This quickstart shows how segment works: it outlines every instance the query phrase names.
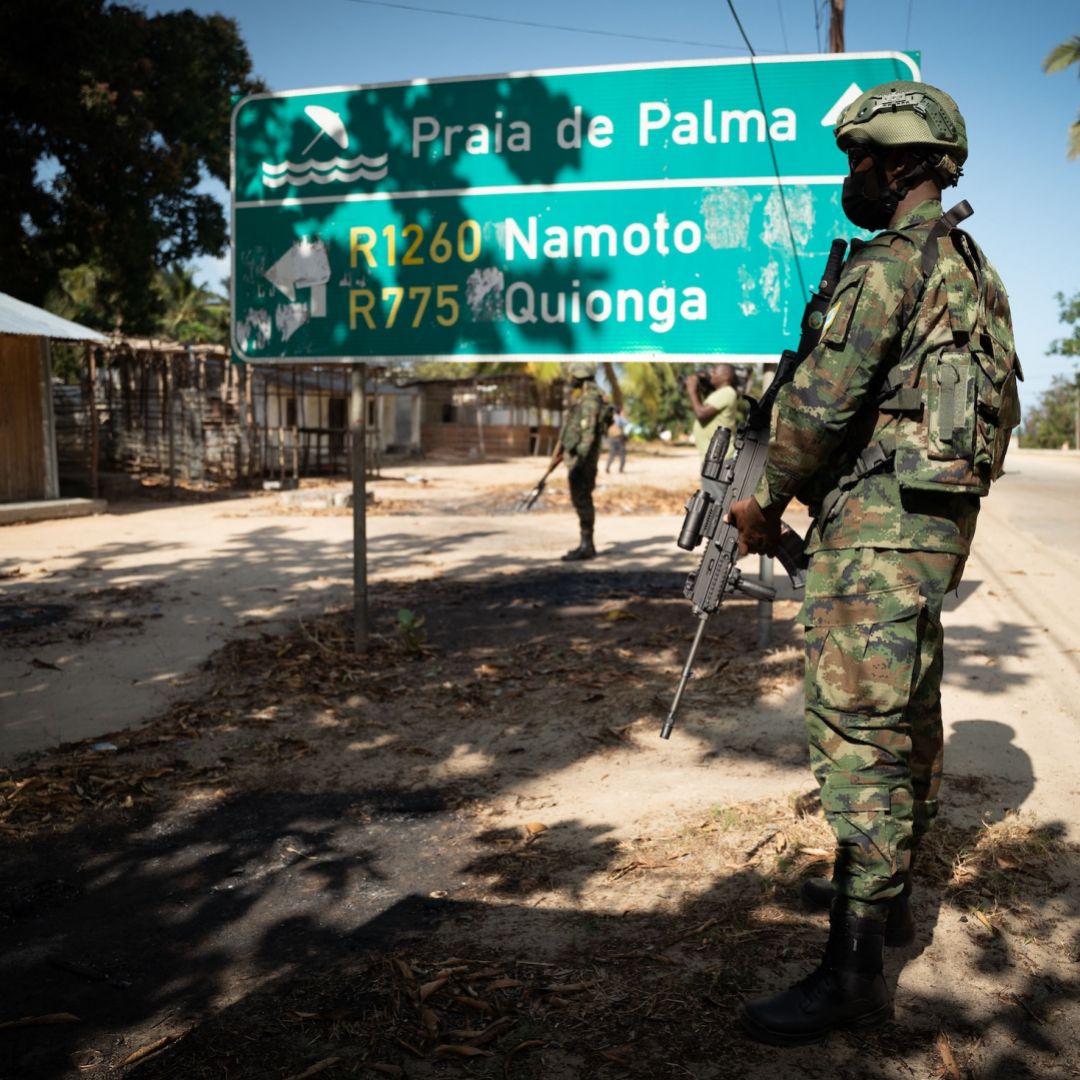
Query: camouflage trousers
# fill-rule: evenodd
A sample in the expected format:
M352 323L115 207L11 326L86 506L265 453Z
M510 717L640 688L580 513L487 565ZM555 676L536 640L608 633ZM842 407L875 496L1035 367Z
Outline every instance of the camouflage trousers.
M598 467L599 445L583 457L572 457L568 471L568 478L571 501L577 513L582 533L593 533L595 519L595 510L593 500L593 492L596 482Z
M834 878L837 896L846 897L850 911L861 917L885 919L887 902L900 892L910 868L912 848L936 817L943 753L940 685L943 667L942 603L947 592L958 586L966 557L944 552L898 551L866 548L816 552L809 565L804 606L806 721L812 769L819 784L822 806L838 842Z

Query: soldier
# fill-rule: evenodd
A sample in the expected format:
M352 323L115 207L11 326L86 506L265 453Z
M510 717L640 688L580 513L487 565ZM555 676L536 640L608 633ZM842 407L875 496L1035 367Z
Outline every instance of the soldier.
M941 190L956 183L967 155L966 125L951 96L925 84L899 80L868 90L846 108L833 134L850 161L842 199L845 214L858 226L883 232L852 250L826 316L820 342L776 400L776 424L763 480L754 497L733 504L730 515L748 552L774 552L783 508L795 496L809 505L813 518L804 606L806 719L811 760L824 812L838 839L832 882L808 883L803 895L831 908L829 940L820 967L790 990L743 1005L742 1021L753 1037L779 1046L814 1041L837 1027L871 1028L891 1017L892 1003L882 975L883 945L907 944L915 934L909 902L912 857L937 812L943 748L940 691L943 662L941 612L944 595L958 586L973 536L981 498L1000 474L1011 428L1020 420L1015 380L1022 377L1015 351L1008 301L999 277L974 240L954 226L963 214L942 215Z
M607 407L602 394L595 382L596 364L579 362L570 365L569 372L572 390L572 399L560 432L558 446L553 457L553 465L567 459L571 499L579 518L581 543L561 557L563 561L577 561L591 559L596 556L593 538L595 515L592 493L595 486L603 432L607 425Z

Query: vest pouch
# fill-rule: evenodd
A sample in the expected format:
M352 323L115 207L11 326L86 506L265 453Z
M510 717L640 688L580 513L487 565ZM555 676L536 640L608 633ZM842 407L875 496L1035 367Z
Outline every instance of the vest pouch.
M969 236L955 228L943 239L936 259L923 261L923 274L934 283L936 302L940 306L942 290L947 298L948 320L940 318L933 332L902 358L888 382L910 396L915 389L923 396L920 414L904 400L885 399L880 414L889 420L895 434L895 474L902 490L961 493L985 497L994 478L1000 477L1012 427L1019 422L1019 402L1015 382L1023 377L1015 352L1007 298L998 277ZM941 341L947 331L951 340Z
M977 404L975 463L978 468L988 469L991 480L996 480L1003 474L1005 457L1011 438L1011 431L1020 423L1020 407L1017 380L1018 368L1014 358L1011 364L998 363L993 355L981 352L975 354L979 366L980 382Z
M926 359L921 385L926 407L918 415L897 417L894 469L901 489L986 495L989 489L989 472L977 463L978 400L985 376L969 351L947 350Z
M977 383L981 380L982 372L967 353L945 352L929 361L927 369L927 456L931 461L975 461Z

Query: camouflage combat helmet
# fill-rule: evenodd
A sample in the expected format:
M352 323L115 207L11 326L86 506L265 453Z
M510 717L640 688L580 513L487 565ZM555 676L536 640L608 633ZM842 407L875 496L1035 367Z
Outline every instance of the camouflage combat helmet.
M569 365L568 373L570 377L582 380L595 378L597 369L596 363L582 362L576 362Z
M955 184L968 154L968 146L965 122L953 98L940 89L924 83L900 80L882 84L866 91L845 108L833 132L838 146L845 151L862 146L889 149L911 146L925 148L931 165L937 170L945 186Z

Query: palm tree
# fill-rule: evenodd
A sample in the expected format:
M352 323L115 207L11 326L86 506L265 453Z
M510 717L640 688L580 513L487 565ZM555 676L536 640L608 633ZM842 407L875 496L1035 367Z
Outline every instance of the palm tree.
M196 283L193 269L176 263L158 274L157 287L166 308L159 321L159 328L166 337L185 344L206 343L224 344L227 340L228 302L225 298Z
M1078 65L1078 75L1080 75L1080 35L1074 35L1072 38L1056 46L1048 55L1043 62L1043 69L1045 73L1054 73L1066 70L1074 64ZM1077 158L1080 154L1080 118L1070 126L1069 132L1067 156L1071 159Z

